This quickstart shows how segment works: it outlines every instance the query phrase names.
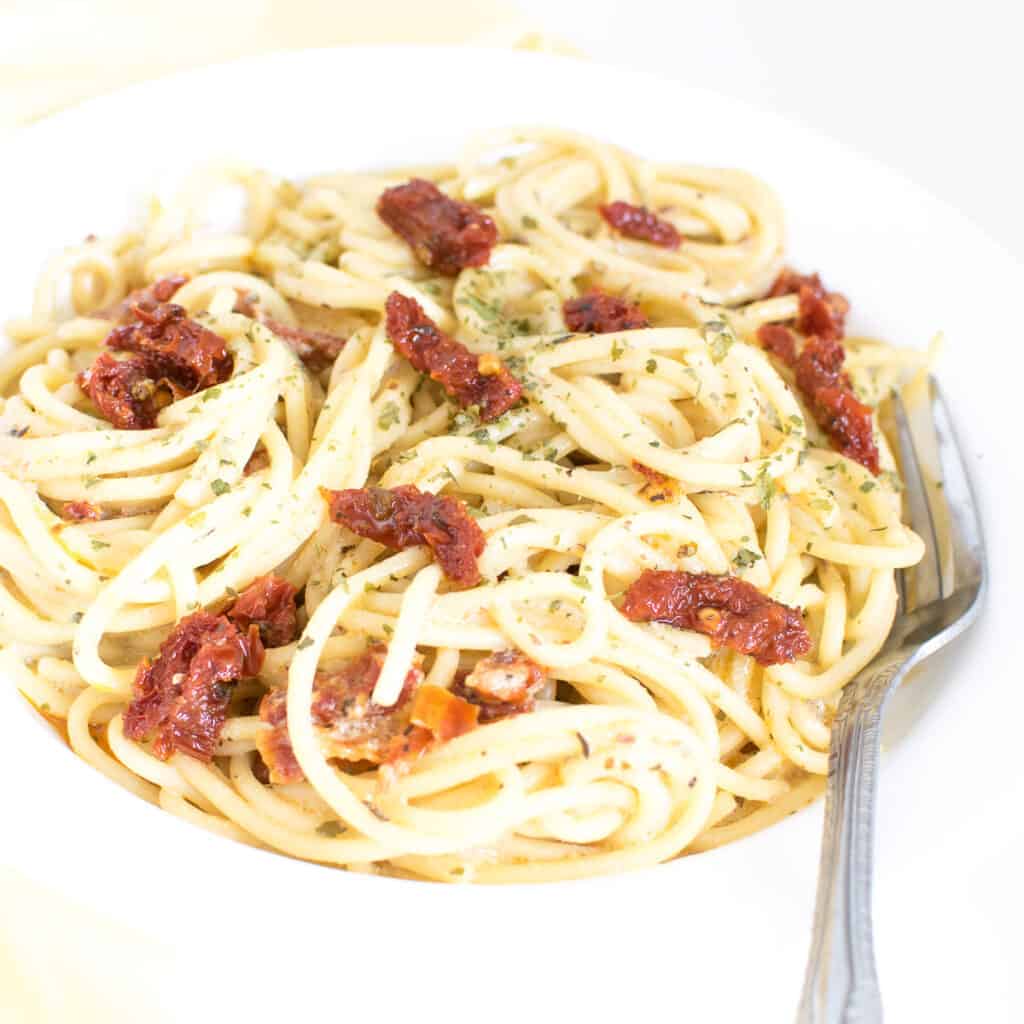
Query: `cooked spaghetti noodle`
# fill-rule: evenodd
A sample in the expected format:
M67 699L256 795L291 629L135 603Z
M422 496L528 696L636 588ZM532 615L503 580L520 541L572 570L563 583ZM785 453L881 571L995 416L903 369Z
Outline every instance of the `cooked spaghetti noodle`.
M768 187L741 171L650 164L605 144L551 129L505 132L469 148L456 165L318 176L296 186L240 166L199 173L169 205L154 204L142 231L86 241L55 258L37 285L31 317L8 325L15 347L0 359L0 670L45 714L65 723L68 742L85 761L143 798L214 833L326 864L427 879L505 882L574 878L650 865L737 839L800 808L822 791L832 716L843 686L881 647L896 612L895 570L920 558L922 542L902 524L898 474L878 419L888 393L927 358L865 337L846 338L845 386L874 408L880 473L834 450L792 368L757 341L764 324L801 324L800 292L768 295L782 268L784 235L781 207ZM144 659L153 659L175 624L202 608L217 614L257 578L272 573L297 588L299 636L267 651L258 674L233 684L213 758L156 754L150 742L128 738L125 718ZM384 652L372 698L384 714L415 666L420 684L458 693L468 673L493 652L516 651L542 670L544 682L528 709L481 723L393 767L337 758L311 715L318 679L370 650ZM158 408L153 427L119 430L101 418L78 376L97 362L125 294L169 275L185 277L172 302L227 345L231 376ZM811 647L803 657L764 664L693 629L626 618L621 595L647 570L736 576L802 616ZM486 538L475 586L456 586L424 544L390 549L331 519L326 498L334 490L408 486L461 501ZM523 387L521 401L489 420L398 354L383 312L392 292L415 299L425 317L492 369L505 366ZM415 176L493 220L499 237L482 262L441 274L376 212L380 195ZM642 325L595 334L568 331L564 305L596 288L642 310ZM281 689L299 781L269 782L259 752L271 727L259 707ZM228 185L245 194L244 229L224 234L205 223L210 195ZM674 230L630 236L602 206L641 205ZM346 339L319 364L295 358L295 337Z

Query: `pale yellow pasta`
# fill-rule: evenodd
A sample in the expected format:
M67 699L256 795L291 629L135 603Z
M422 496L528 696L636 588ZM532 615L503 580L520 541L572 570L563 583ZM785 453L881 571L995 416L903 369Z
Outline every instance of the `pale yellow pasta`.
M782 207L767 185L739 170L652 164L613 146L557 129L518 128L476 140L453 164L414 170L495 219L500 240L486 265L439 277L375 213L378 195L410 173L336 173L296 186L243 166L202 169L136 231L67 248L42 273L29 316L8 329L15 346L0 358L0 674L47 715L65 721L70 746L89 764L145 799L217 835L322 863L433 880L511 882L576 878L645 866L733 841L798 809L821 792L832 717L842 688L881 646L896 612L895 571L919 559L923 544L902 522L897 467L876 422L882 469L878 476L831 450L791 375L756 344L757 328L797 317L794 296L763 298L784 263ZM177 753L165 761L124 731L139 661L153 657L175 622L201 608L219 612L254 578L274 571L303 593L297 641L269 651L258 679L239 683L212 762ZM315 678L378 641L389 646L372 696L383 709L399 703L410 664L421 665L427 684L448 689L488 653L514 647L543 667L547 678L532 711L485 724L432 749L402 770L352 770L323 747L310 714ZM112 328L105 308L169 273L189 277L173 299L224 340L235 364L230 380L164 407L151 430L114 429L78 386ZM803 613L813 646L805 658L768 667L666 624L629 622L619 610L622 592L647 568L736 575ZM321 489L410 485L463 500L487 537L477 587L457 589L424 547L394 553L331 522ZM416 299L433 319L476 354L496 353L523 384L523 403L490 424L461 408L397 354L386 334L383 305L394 290ZM875 402L928 359L872 339L851 339L848 365L858 393ZM258 716L261 696L286 685L288 736L306 781L282 786L261 782L256 753L269 725ZM640 304L650 326L607 334L572 334L562 304L594 286ZM672 250L616 235L598 210L613 199L648 206L679 229L684 243ZM332 332L349 339L331 368L310 372L275 325ZM241 224L227 231L206 223L214 191L236 189L245 209ZM103 518L72 522L65 503L88 502Z

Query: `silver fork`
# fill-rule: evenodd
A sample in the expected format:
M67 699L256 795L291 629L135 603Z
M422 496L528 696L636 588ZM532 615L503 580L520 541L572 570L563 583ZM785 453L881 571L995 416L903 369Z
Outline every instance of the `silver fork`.
M977 619L986 588L987 571L980 521L947 410L935 380L928 379L926 393L915 405L896 398L896 425L911 525L925 542L926 551L920 565L898 573L900 607L890 635L877 656L844 688L832 731L823 840L811 948L797 1020L799 1024L881 1024L882 1006L873 953L871 910L873 838L881 720L888 698L910 669L958 636Z

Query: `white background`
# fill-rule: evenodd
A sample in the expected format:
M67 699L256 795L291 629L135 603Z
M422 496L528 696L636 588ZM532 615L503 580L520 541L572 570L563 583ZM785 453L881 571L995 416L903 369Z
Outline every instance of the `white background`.
M519 0L518 6L554 33L600 61L656 71L784 114L883 161L968 215L1020 260L1024 260L1024 7L1019 0L929 0L608 0ZM685 150L685 111L678 112L680 146ZM665 111L666 129L672 131L673 112ZM970 259L970 254L950 253L951 259Z
M530 23L600 61L653 70L781 113L878 158L964 212L1019 259L1024 258L1024 206L1021 202L1024 75L1018 3L926 4L903 2L740 2L736 0L660 3L649 0L518 0ZM1013 1020L992 1009L1024 1006L1015 978L1022 959L1020 853L1008 840L1020 828L970 837L987 852L934 891L908 883L898 911L889 902L879 908L879 940L884 986L891 989L894 970L933 977L936 988L948 988L958 1023L974 1022L966 1007L972 986L985 989L978 1000L989 1008L988 1020ZM680 151L700 159L701 139L686 136L686 111L664 111L665 131L678 133ZM977 254L950 246L949 261L971 263ZM1024 339L1010 335L993 343L1020 346ZM752 983L738 963L737 986ZM891 834L881 836L883 865ZM919 853L924 864L935 852L924 846ZM584 1019L606 1019L587 1006ZM481 1019L494 1014L495 1007L481 1006ZM903 826L925 826L911 814ZM1017 819L1019 810L1010 803L1006 816ZM683 907L665 907L666 912L684 914ZM1003 295L978 296L999 302ZM84 962L88 946L79 943ZM267 6L253 0L253 11ZM957 934L946 931L955 920Z

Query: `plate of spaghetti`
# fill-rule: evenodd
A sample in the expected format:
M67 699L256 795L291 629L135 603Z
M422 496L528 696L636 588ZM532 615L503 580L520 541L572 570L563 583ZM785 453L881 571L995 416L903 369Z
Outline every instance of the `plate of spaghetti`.
M195 106L186 144L78 179L59 197L41 179L24 204L54 208L28 249L43 265L33 283L20 266L2 286L9 344L0 362L0 674L9 692L3 737L64 780L88 778L97 817L116 807L120 856L148 860L150 843L202 849L226 864L255 854L263 872L298 871L308 884L389 888L396 882L544 883L622 874L669 882L701 864L737 866L823 791L831 720L844 686L883 644L896 611L895 571L920 559L924 544L902 521L900 472L888 439L893 391L917 386L938 356L940 322L860 315L888 292L835 243L856 225L845 210L819 208L788 161L742 140L736 113L709 99L685 132L654 137L649 121L620 122L588 99L575 116L532 84L526 98L492 97L495 111L437 131L398 119L400 89L370 97L335 140L304 118L255 134L256 101L230 123ZM167 95L159 82L45 123L22 137L38 161L49 145L83 145L91 132ZM507 55L494 58L550 77L561 62ZM224 83L261 65L246 63L181 79ZM317 60L283 88L292 97L330 67ZM438 77L479 66L480 55L447 56ZM808 818L801 856L811 866L817 849ZM366 71L375 51L342 57ZM10 208L15 238L30 214Z

